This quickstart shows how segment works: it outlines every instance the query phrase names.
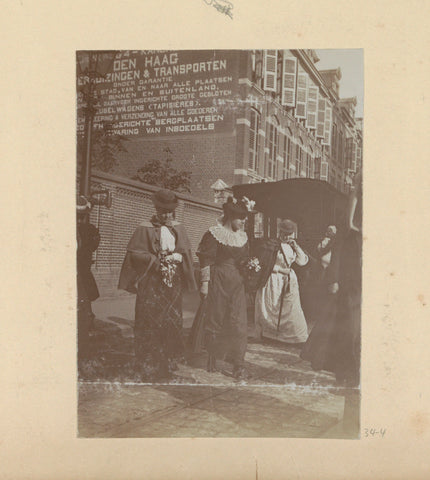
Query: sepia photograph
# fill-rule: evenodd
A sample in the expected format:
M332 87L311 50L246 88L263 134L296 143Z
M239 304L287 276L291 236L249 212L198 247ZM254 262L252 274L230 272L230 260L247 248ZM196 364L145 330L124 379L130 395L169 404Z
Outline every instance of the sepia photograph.
M364 68L363 49L254 50L76 50L76 197L78 438L259 437L360 439L361 357L363 142Z
M6 1L3 8L2 129L2 237L1 408L0 477L6 479L268 479L311 480L426 479L430 470L430 355L428 222L430 103L429 99L428 2L325 2L226 0L95 2L21 2Z

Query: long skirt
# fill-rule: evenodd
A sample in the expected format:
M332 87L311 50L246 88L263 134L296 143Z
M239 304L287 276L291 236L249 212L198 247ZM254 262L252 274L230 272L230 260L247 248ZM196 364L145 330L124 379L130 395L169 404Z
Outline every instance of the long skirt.
M225 263L213 266L206 307L206 320L205 324L207 348L209 352L217 358L226 358L236 367L243 367L247 344L247 310L245 290L242 276L234 264Z
M182 287L183 281L182 272L179 267L172 281L172 287L165 285L162 281L161 275L158 271L153 273L139 285L136 299L134 332L135 344L135 354L137 362L142 371L150 377L161 377L169 374L177 360L182 359L184 354L184 345L182 327L183 323L182 308Z
M262 336L290 343L302 343L306 341L308 337L308 330L306 320L301 305L298 281L295 272L291 269L289 284L285 284L286 281L284 276L278 273L272 273L269 278L265 286L257 291L255 303L255 317L256 329L260 328ZM287 289L285 293L282 293L283 289Z

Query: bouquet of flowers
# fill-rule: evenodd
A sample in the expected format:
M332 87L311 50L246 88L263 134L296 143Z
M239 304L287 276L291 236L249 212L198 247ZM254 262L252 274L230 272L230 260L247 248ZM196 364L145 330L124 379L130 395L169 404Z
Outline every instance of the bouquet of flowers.
M255 290L258 282L259 276L258 274L261 270L261 266L258 257L250 257L243 265L243 274L245 278L246 285L248 290Z
M246 267L249 271L257 273L261 270L261 265L260 267L259 259L256 257L251 257L246 264Z
M181 260L176 257L181 254L170 254L167 252L160 252L160 269L162 280L164 284L171 288L173 285L173 279L176 273L177 267Z

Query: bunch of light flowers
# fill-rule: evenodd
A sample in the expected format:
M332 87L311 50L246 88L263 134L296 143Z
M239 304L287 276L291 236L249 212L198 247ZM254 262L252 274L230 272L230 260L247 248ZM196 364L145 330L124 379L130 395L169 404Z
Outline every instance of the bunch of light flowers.
M261 270L261 266L258 258L256 257L254 257L249 259L246 265L247 269L253 272L257 273Z
M173 286L173 279L176 273L178 262L170 255L166 252L162 252L160 255L160 270L162 278L163 283L170 288Z

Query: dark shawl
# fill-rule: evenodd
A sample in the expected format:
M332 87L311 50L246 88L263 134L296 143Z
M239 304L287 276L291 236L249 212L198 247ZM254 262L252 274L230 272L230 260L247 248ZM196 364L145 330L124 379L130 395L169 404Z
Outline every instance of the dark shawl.
M136 284L140 281L144 280L150 271L158 270L159 266L160 238L161 226L155 226L149 222L143 222L135 231L127 246L127 250L120 274L118 288L123 289L131 293L136 293ZM191 245L184 227L180 224L176 222L172 222L171 231L175 236L176 240L175 252L182 254L183 258L182 266L187 288L194 291L196 287L191 250Z
M277 255L281 247L281 242L277 239L268 239L266 240L259 240L255 242L255 245L253 245L253 249L252 256L256 256L259 260L261 268L260 272L258 274L258 278L256 284L256 289L262 288L267 282L271 274L277 258Z

